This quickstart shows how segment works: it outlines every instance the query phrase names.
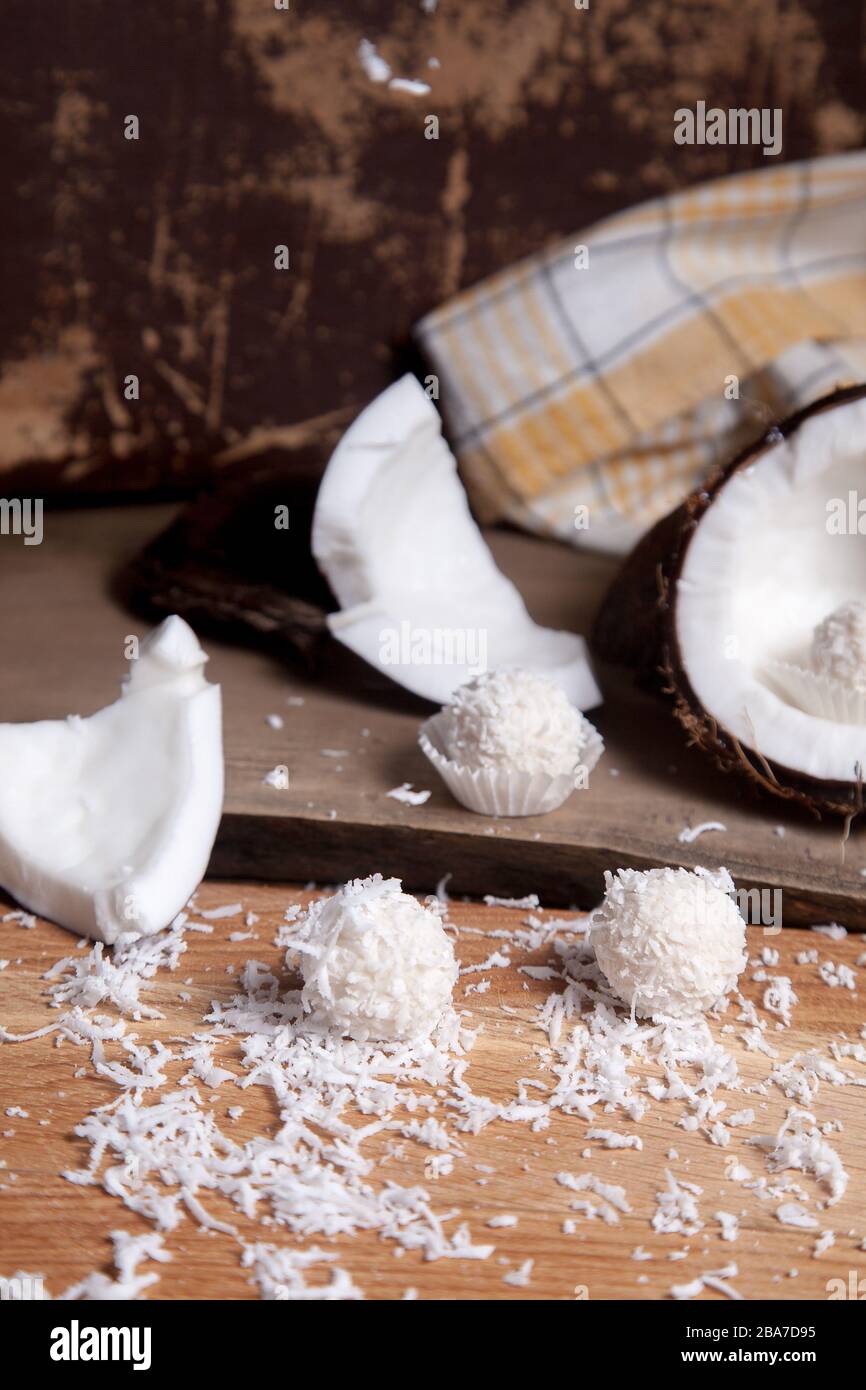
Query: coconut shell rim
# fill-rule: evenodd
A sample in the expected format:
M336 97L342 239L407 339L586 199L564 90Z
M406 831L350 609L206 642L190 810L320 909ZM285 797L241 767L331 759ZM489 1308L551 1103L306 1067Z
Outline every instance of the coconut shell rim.
M835 408L866 398L866 383L837 388L767 428L726 463L715 466L705 480L685 500L655 526L646 539L649 543L658 528L675 528L675 544L657 562L659 619L658 646L655 656L656 671L662 679L662 693L673 699L673 712L693 743L710 755L722 770L739 772L758 789L807 808L819 818L823 812L844 817L849 823L866 809L863 780L838 781L821 779L765 758L757 750L746 747L702 706L693 688L685 666L676 629L676 590L690 545L698 525L729 480L783 438L788 438L810 419ZM616 581L601 610L617 588Z

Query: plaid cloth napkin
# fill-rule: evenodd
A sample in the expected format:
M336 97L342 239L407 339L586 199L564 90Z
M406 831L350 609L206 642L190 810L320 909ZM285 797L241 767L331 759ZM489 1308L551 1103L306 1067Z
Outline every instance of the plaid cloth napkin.
M441 380L441 399L467 486L483 520L501 519L595 549L623 552L685 496L719 458L729 457L771 422L838 386L866 379L866 151L733 176L636 207L486 280L430 314L417 327L417 337Z

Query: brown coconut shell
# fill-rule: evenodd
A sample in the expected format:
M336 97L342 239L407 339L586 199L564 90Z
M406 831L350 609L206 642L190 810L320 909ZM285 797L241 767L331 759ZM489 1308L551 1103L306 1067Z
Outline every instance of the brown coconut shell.
M770 428L729 463L715 468L704 482L677 509L658 523L635 547L606 594L591 635L592 650L603 660L631 668L639 685L655 690L671 703L673 713L686 732L689 743L700 747L721 770L739 774L755 789L803 806L816 815L843 816L848 824L866 808L862 779L846 782L820 780L764 758L758 750L746 747L703 708L691 685L676 633L676 590L691 540L702 518L732 475L752 464L781 438L791 436L810 418L866 397L866 385L838 389Z
M152 620L178 612L198 631L226 640L258 645L312 669L329 641L326 614L338 606L313 558L310 543L311 525L323 462L319 448L291 452L273 451L262 457L258 470L226 480L198 496L165 531L126 563L114 579L114 592L134 611ZM290 530L282 531L274 527L275 507L282 505L290 510Z

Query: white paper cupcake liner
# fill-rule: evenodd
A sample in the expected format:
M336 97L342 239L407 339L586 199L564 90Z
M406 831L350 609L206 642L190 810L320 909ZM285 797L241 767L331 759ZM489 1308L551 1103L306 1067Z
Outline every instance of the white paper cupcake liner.
M767 675L772 685L783 698L807 714L847 725L866 725L866 694L857 691L829 677L789 663L773 662L767 669Z
M442 711L424 722L419 731L419 745L459 803L477 814L498 817L514 817L546 814L562 805L576 788L577 773L554 775L511 770L495 767L469 768L454 761L447 755L445 737L448 721L447 711ZM579 768L588 775L597 764L604 750L602 737L593 729L585 746L581 751Z

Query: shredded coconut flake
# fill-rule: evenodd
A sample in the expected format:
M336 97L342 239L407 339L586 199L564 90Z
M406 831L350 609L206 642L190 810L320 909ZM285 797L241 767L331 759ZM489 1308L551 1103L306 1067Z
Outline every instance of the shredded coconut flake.
M707 821L695 827L684 827L678 834L678 842L685 844L691 844L704 834L711 832L727 833L727 827L722 823L715 821Z
M387 796L404 804L415 806L424 805L432 793L428 790L414 791L411 783L405 783L386 792Z

